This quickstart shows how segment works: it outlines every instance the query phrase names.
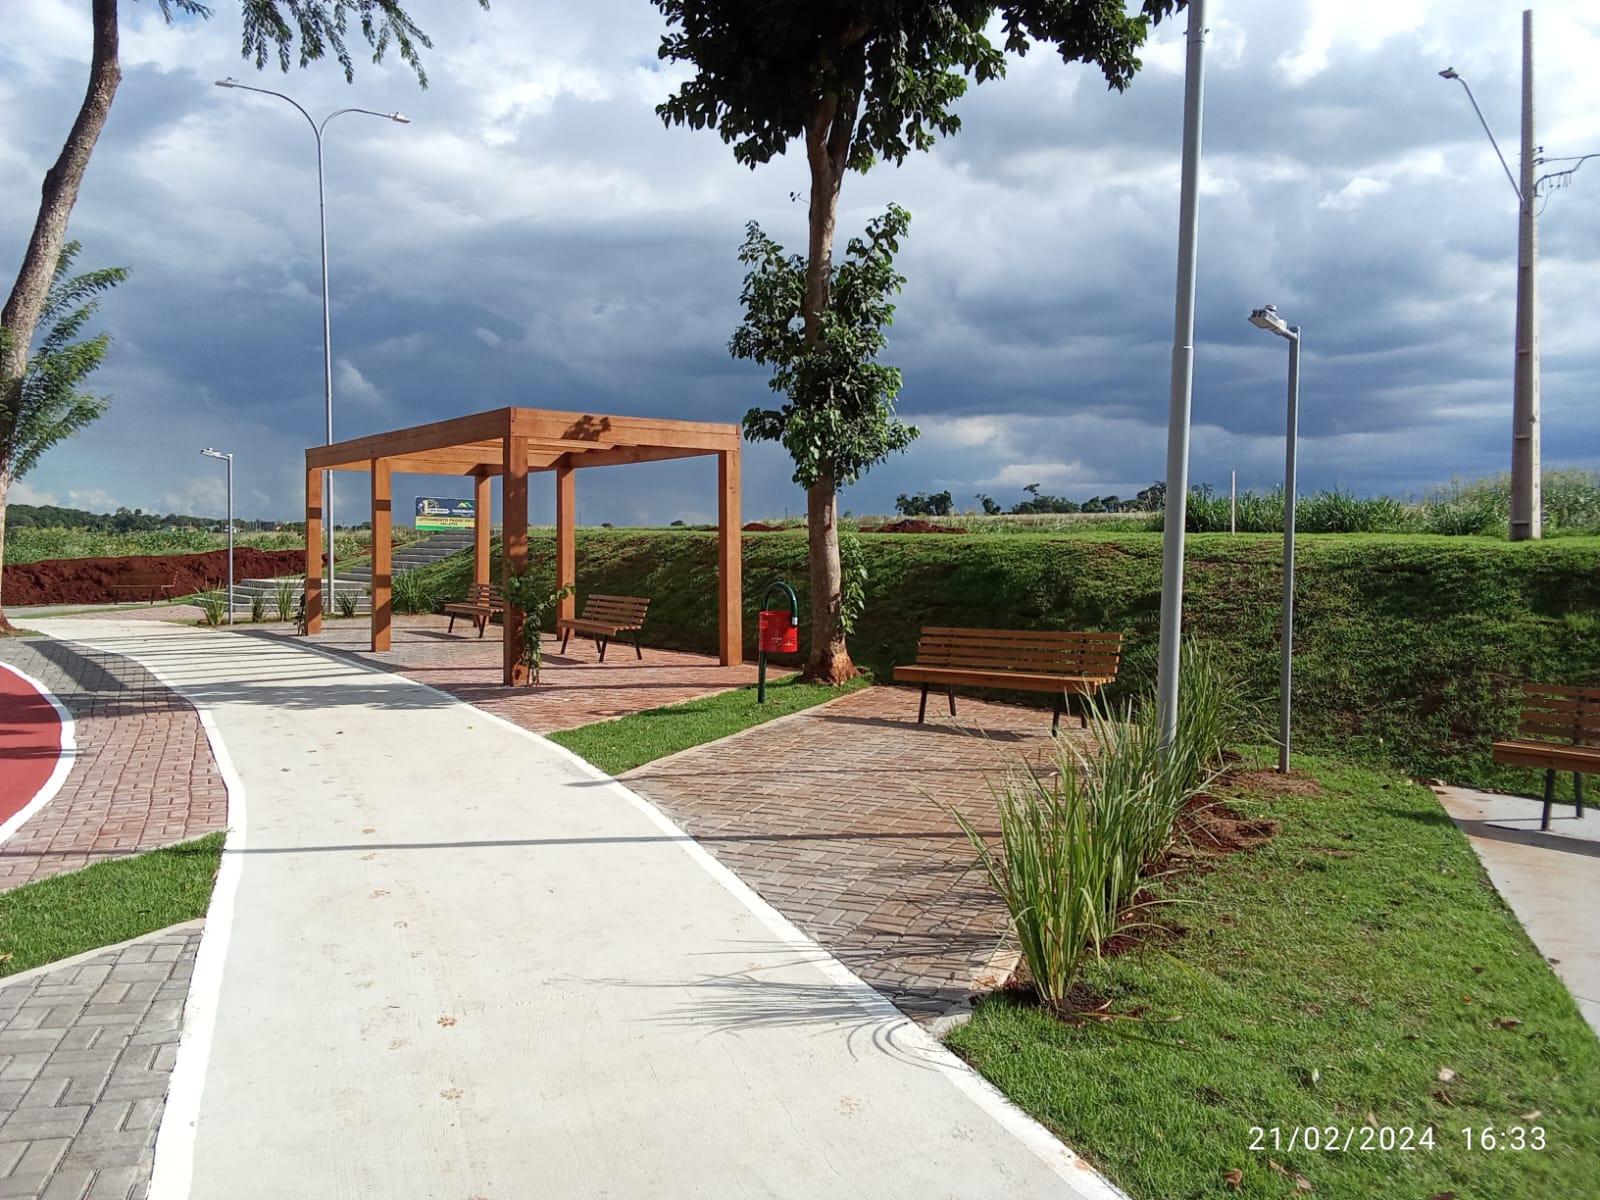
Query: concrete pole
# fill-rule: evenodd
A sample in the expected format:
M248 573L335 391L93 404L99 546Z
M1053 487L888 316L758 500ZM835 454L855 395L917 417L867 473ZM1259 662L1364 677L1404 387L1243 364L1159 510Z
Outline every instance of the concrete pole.
M1299 326L1290 328L1289 371L1286 434L1284 536L1283 559L1283 597L1280 682L1279 773L1289 773L1292 700L1292 659L1293 651L1298 420L1301 334Z
M234 624L234 522L233 499L233 456L230 452L226 457L228 539L227 587L228 625Z
M1525 10L1523 15L1523 52L1519 230L1510 529L1511 540L1539 539L1542 532L1540 417L1540 381L1536 274L1538 249L1536 179L1538 147L1536 142L1532 21L1532 10Z
M1189 6L1180 200L1179 244L1171 373L1158 657L1157 715L1162 746L1169 746L1176 734L1181 647L1182 601L1193 369L1193 343L1198 225L1198 173L1201 150L1204 82L1205 0L1191 0Z

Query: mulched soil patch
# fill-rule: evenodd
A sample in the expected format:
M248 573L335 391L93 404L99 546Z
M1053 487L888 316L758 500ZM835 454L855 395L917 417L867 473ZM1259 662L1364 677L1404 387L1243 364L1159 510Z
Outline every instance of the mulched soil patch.
M173 598L225 585L227 573L226 549L196 554L61 559L6 566L3 575L4 600L8 605L95 604ZM304 569L304 552L297 550L265 551L249 547L236 547L234 554L235 580L295 574ZM113 585L149 576L176 579L169 593L165 588L118 588Z
M1270 769L1242 769L1236 768L1226 772L1218 782L1225 788L1268 798L1281 795L1314 796L1321 794L1323 788L1314 778L1293 770L1286 775Z

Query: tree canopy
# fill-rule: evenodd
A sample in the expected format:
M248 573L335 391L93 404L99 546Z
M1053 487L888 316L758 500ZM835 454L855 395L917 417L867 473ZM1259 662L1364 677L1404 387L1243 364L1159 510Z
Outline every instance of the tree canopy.
M830 119L830 148L843 148L841 167L864 171L880 158L898 162L960 128L954 105L965 94L968 77L980 83L1005 75L1005 52L1024 55L1039 43L1052 46L1064 61L1093 63L1113 89L1125 89L1140 66L1137 53L1152 23L1183 7L1183 0L1146 0L1131 14L1122 0L813 0L802 3L752 3L748 0L653 0L672 26L658 49L661 59L693 63L697 72L656 110L669 123L716 130L741 162L753 167L783 153L791 141L804 137L818 117L818 98L833 95L841 99ZM1004 42L995 45L985 30L998 15Z

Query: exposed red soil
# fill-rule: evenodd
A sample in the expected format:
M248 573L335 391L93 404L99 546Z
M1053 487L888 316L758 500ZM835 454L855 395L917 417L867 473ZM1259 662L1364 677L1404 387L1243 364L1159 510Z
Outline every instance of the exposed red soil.
M204 553L45 560L6 566L0 584L6 605L91 604L170 598L224 585L227 577L227 550L218 550ZM267 551L238 546L234 553L235 580L295 574L304 569L304 551L294 550ZM120 586L137 583L148 585L134 587ZM174 583L170 589L164 586L169 579Z
M1226 788L1267 797L1283 795L1314 796L1322 794L1322 787L1314 778L1293 770L1286 775L1273 770L1258 769L1250 770L1234 768L1225 773L1220 781Z
M877 533L922 533L963 534L967 532L965 528L938 525L923 520L913 519L904 519L872 527L863 527L862 532Z
M742 532L771 532L782 531L783 527L759 522L746 523L742 528Z

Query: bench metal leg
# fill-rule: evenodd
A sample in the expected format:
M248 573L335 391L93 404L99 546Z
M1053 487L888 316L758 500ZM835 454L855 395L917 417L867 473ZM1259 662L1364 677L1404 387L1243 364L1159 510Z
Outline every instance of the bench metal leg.
M953 686L947 687L947 692L949 712L952 717L956 716L956 703Z
M607 639L601 638L597 638L598 652L598 661L603 664L607 646Z
M1583 777L1580 772L1574 772L1575 816L1581 819L1584 815Z
M919 707L918 724L924 723L926 710L929 687L928 683L924 683L921 688L921 697Z
M636 658L642 662L642 648L640 640L641 631L635 631L634 643L636 652Z
M1057 695L1053 701L1052 724L1051 733L1053 737L1058 735L1063 706L1066 699L1065 695Z
M454 614L449 615L449 624L447 628L447 633L453 632L453 625L456 618Z
M1541 831L1548 831L1550 827L1551 812L1554 801L1556 771L1552 768L1546 770L1545 777L1543 799L1543 811L1541 823Z
M570 629L566 629L562 631L560 653L564 656L567 652L567 648L571 633Z
M478 626L480 639L484 637L489 619L488 615L486 614L478 618Z

